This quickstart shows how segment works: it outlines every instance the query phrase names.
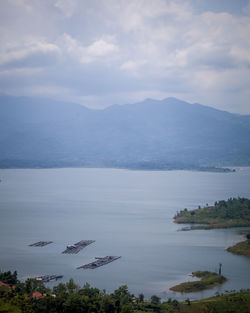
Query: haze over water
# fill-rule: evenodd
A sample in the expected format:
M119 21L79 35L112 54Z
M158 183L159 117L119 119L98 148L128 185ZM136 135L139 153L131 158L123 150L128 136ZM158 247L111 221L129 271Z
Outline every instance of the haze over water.
M124 284L128 285L130 291L136 294L143 293L148 297L155 293L163 299L170 297L179 299L208 297L218 291L245 288L249 288L249 272L250 260L245 257L237 256L228 253L224 250L242 238L237 229L225 229L205 231L199 230L188 232L177 231L182 227L173 223L173 217L177 211L186 208L191 209L231 197L250 197L250 168L239 168L233 173L219 173L184 171L135 171L111 169L99 169L67 168L65 169L22 169L0 170L0 261L0 269L5 270L17 270L20 278L31 276L50 274L64 275L63 282L73 278L80 286L87 282L93 286L110 292ZM182 295L170 292L168 288L188 278L190 273L197 270L217 271L220 261L222 265L222 272L229 279L224 285L202 292ZM94 270L76 270L76 267L93 261L95 257L107 255L123 256L119 260ZM92 239L97 241L75 255L61 254L67 245L85 239ZM52 240L54 244L41 248L29 247L28 245L39 240Z

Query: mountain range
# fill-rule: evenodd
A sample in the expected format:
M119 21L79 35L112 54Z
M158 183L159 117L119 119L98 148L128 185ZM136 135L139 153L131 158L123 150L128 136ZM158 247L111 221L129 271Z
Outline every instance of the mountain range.
M205 168L221 166L242 166L250 165L250 115L233 114L196 103L192 104L173 98L169 98L162 100L147 99L139 103L120 105L114 105L102 110L89 109L79 104L38 98L24 97L14 97L6 95L0 95L0 167L79 167L110 167L150 169L197 168Z

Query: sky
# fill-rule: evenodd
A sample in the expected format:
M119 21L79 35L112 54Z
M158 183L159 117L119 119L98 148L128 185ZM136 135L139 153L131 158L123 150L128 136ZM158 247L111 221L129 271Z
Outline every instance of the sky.
M0 0L0 93L18 96L37 96L80 103L90 108L100 109L115 104L134 103L148 98L159 99L174 97L190 102L196 102L234 113L250 114L250 1L246 0Z

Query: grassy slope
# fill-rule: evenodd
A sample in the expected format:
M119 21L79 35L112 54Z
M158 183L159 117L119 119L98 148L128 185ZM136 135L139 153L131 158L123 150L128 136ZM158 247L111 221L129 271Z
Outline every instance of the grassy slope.
M249 239L242 242L240 242L231 247L227 248L227 251L237 255L241 255L250 257L250 239Z
M148 313L152 312L167 313L176 313L174 312L183 313L250 313L250 291L242 291L235 293L229 293L222 295L217 296L196 301L191 301L179 302L174 300L168 299L170 300L159 305L154 305L154 307L151 303L145 302L140 304L140 309L131 311L137 313Z
M185 209L176 214L174 218L175 222L178 223L199 224L203 224L205 225L192 226L186 230L193 229L207 229L218 228L239 227L250 226L250 200L245 198L235 198L233 199L229 199L226 201L220 201L215 203L214 206L208 206L203 208L199 208L194 210L189 210Z
M191 305L181 303L176 310L171 312L189 313L230 313L246 313L250 312L250 291L241 291L243 292L227 294L215 297L205 299L198 301L191 302ZM165 312L170 312L166 310Z
M208 289L221 284L225 282L226 278L223 276L221 276L216 273L214 273L206 271L198 271L191 273L196 277L201 278L201 280L194 281L190 282L185 282L170 288L170 290L180 292L191 292L200 291L206 289Z

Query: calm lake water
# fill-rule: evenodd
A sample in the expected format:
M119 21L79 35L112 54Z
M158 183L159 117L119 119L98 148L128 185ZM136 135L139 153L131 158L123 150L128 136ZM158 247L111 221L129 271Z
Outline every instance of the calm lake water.
M213 295L218 291L246 288L250 288L250 258L232 255L224 250L229 246L242 239L238 229L200 230L185 232L177 231L182 227L173 223L173 217L177 210L185 208L191 209L231 197L250 197L250 168L239 168L233 173L217 173L186 171L135 171L111 169L22 169L0 170L0 269L5 270L17 270L21 280L30 276L50 274L64 274L63 282L72 277L78 284L83 285L86 281L93 286L110 292L124 284L128 285L130 291L137 295L142 292L147 297L155 294L166 300L169 297L180 299L193 298L197 299ZM229 279L224 285L207 291L190 294L180 294L169 291L170 287L189 278L190 272L198 270L218 270L220 261L222 265L222 272ZM107 255L123 256L119 260L94 270L77 270L76 267L93 261L94 257ZM84 239L92 239L97 241L75 255L60 254L67 245ZM42 248L31 247L27 245L40 240L51 240L55 243ZM53 286L53 282L47 285Z

